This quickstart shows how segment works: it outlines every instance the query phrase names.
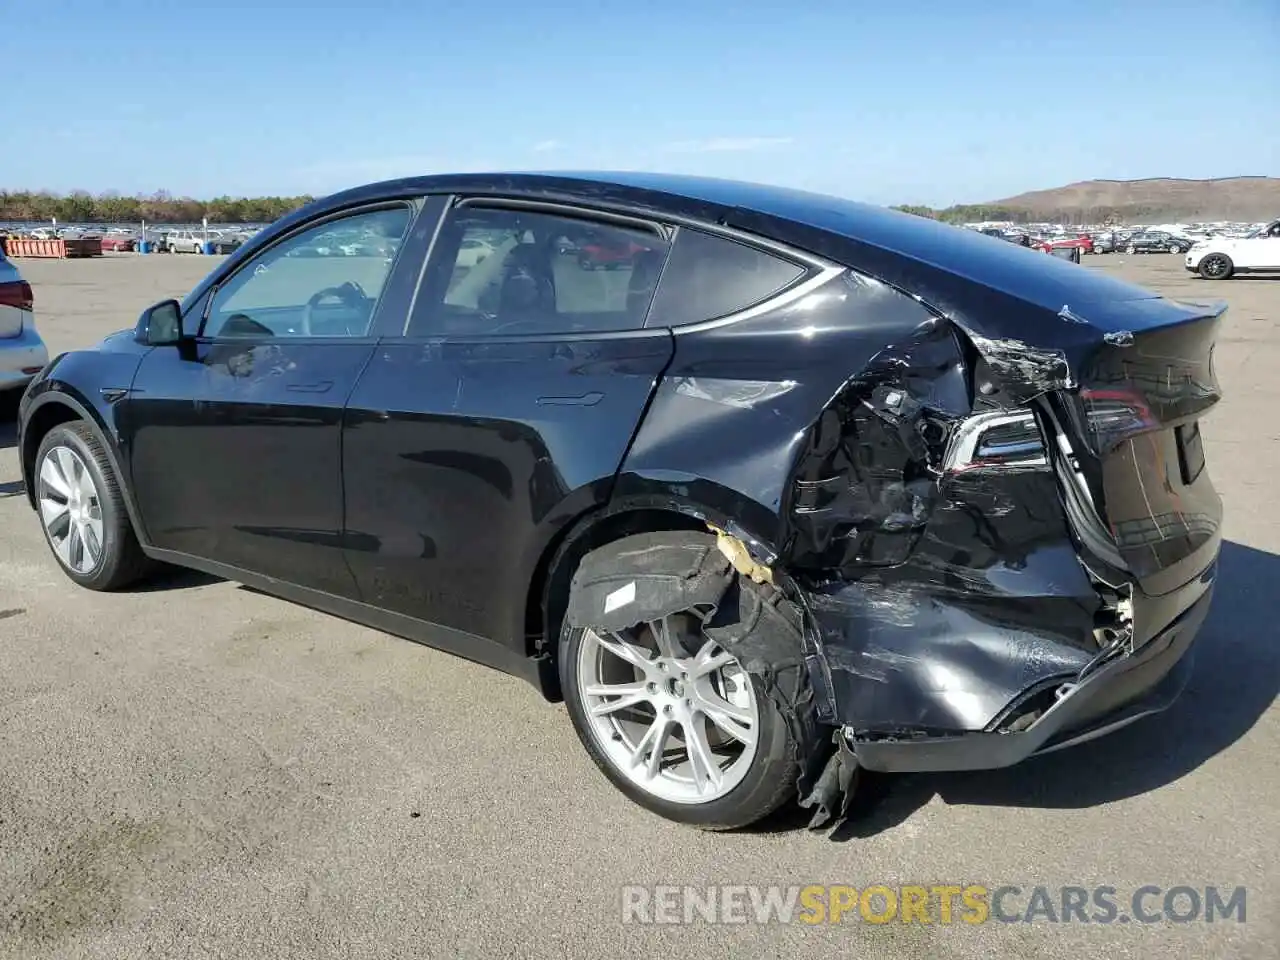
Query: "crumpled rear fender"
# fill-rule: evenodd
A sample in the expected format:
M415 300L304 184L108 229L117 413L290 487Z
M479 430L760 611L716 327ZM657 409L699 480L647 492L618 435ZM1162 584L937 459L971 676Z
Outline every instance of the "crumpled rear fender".
M1079 555L1050 464L1043 462L1011 469L951 470L947 461L964 424L979 414L1022 407L1027 400L1073 383L1074 367L1103 336L1074 317L1035 315L1034 325L1056 324L1064 330L1060 345L1037 350L1008 336L1015 324L1006 318L981 329L948 318L892 287L849 271L808 304L693 336L678 336L676 355L629 454L614 495L667 492L684 504L714 497L706 513L736 520L733 528L756 560L774 568L807 613L812 681L821 720L878 735L905 731L973 731L998 723L1021 694L1073 675L1097 653L1095 630L1106 617L1104 597ZM807 338L815 330L815 349L743 357L741 345ZM770 380L753 380L754 371L768 369Z
M1014 703L1076 674L1098 653L1096 636L1105 603L1080 556L1048 461L955 470L951 460L963 428L974 416L1018 407L1038 376L1045 387L1067 374L1055 359L1022 354L1016 361L975 342L958 327L940 318L878 354L847 382L805 433L781 512L785 546L776 562L793 579L807 608L817 647L815 686L824 693L823 720L872 737L910 732L969 732L987 729L1008 716ZM1019 375L1023 389L988 400L976 387L978 372L1004 378Z

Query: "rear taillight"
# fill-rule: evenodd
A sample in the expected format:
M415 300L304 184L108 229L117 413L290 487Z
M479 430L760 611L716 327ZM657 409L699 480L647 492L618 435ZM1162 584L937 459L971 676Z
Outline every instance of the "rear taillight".
M1110 449L1126 439L1157 428L1160 424L1144 396L1130 389L1085 389L1080 390L1080 399L1084 409L1093 447L1100 453Z
M12 282L0 282L0 307L12 307L26 311L32 311L34 306L34 299L32 290L29 284L24 281L14 281Z
M956 428L949 445L946 460L946 470L953 472L985 468L1008 467L1034 468L1048 466L1042 432L1032 410L1019 410L982 413L965 420Z
M1026 409L978 414L961 423L954 432L949 446L946 469L956 471L987 467L1038 467L1047 465L1043 434L1034 414ZM1082 389L1079 395L1090 440L1095 450L1108 450L1125 439L1154 429L1158 423L1144 397L1130 390L1112 390Z

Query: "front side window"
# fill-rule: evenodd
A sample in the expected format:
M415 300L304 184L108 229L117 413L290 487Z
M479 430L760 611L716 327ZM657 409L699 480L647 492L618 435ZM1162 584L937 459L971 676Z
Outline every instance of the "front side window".
M521 210L462 206L451 212L436 242L408 334L445 336L569 334L641 329L669 248L666 238L657 233L596 221Z
M414 212L406 205L358 213L304 230L265 250L216 289L203 331L205 337L363 337L369 333L378 300Z

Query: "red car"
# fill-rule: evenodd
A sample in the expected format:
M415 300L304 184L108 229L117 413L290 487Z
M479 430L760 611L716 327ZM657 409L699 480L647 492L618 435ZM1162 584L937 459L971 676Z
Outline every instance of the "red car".
M136 246L136 239L125 235L114 234L116 235L104 235L101 239L101 247L104 252L133 252Z
M630 264L636 255L650 249L632 241L628 241L624 244L616 245L597 242L584 243L578 247L578 263L583 269L618 268Z
M1082 234L1074 238L1060 238L1040 240L1033 240L1032 247L1047 253L1054 249L1079 247L1082 255L1094 253L1094 239L1087 235Z

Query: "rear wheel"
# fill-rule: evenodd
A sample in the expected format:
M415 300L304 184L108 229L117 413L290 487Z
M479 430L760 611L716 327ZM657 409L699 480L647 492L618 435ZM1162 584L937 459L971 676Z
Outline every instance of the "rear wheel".
M1136 246L1132 244L1129 244L1126 249L1127 254L1132 255L1136 254L1137 250Z
M775 810L794 790L788 728L768 698L736 660L710 640L698 640L693 614L680 614L625 635L573 628L566 639L563 683L569 710L579 737L598 767L622 792L641 805L669 819L715 830L746 826ZM660 653L666 642L675 647Z
M102 443L92 428L82 421L72 421L56 427L46 435L37 453L34 478L36 500L46 541L67 576L81 586L100 591L117 589L138 580L150 567L130 524L119 483Z
M694 611L681 611L621 632L565 626L560 641L560 673L566 704L581 742L604 775L633 801L666 818L706 829L730 829L751 824L772 812L796 792L795 741L787 723L758 679L747 674L737 659L703 632L704 616Z
M1234 270L1234 266L1230 258L1223 254L1209 254L1202 259L1198 266L1198 271L1202 278L1213 280L1224 280L1230 278Z

